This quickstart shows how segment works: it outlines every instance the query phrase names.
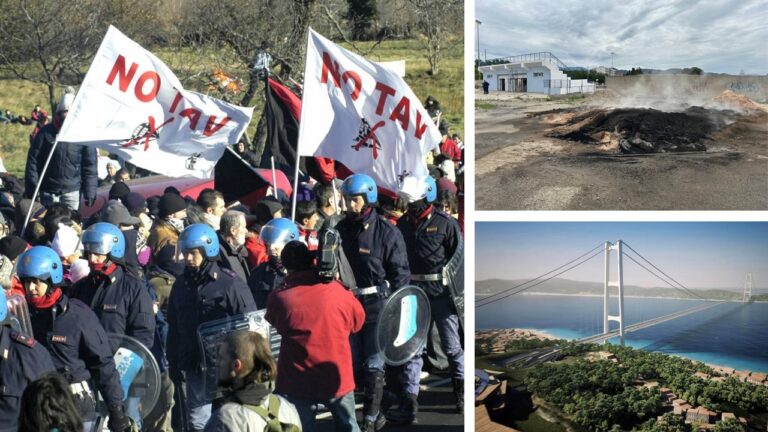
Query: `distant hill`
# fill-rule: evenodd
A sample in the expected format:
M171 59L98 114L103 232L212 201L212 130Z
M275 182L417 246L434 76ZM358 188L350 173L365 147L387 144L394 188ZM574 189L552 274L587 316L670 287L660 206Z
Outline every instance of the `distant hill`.
M524 291L531 293L582 295L603 295L603 283L587 282L556 278ZM630 285L624 285L625 296L680 298L693 298L675 289L657 287L649 288ZM486 295L493 294L526 282L526 280L514 280L489 279L475 282L476 295L481 297ZM702 298L717 300L739 300L743 297L740 292L717 289L708 289L704 290L692 289L690 290ZM760 296L768 298L768 294Z

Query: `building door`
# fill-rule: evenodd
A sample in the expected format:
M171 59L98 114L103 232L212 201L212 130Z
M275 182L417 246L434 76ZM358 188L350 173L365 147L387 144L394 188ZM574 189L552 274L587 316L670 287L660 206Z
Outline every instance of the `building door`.
M505 77L499 77L499 83L498 88L499 86L499 91L507 91L506 88L506 81L507 81Z
M521 92L527 92L527 78L523 78L522 80L521 78Z

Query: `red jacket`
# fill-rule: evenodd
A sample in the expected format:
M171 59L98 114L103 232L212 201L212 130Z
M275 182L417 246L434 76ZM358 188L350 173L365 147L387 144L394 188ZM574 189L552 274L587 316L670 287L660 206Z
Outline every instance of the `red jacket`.
M359 301L337 281L322 283L314 272L303 272L288 275L281 287L268 296L266 318L282 336L276 386L276 392L307 399L328 399L342 396L354 390L355 385L349 336L361 329L365 320L365 313Z
M445 140L440 143L440 152L447 155L451 157L452 161L457 165L461 160L461 150L456 142L450 138L446 138Z
M249 268L252 269L261 264L268 261L268 254L265 245L258 235L247 236L244 246L248 252L247 261Z
M318 234L316 230L310 230L302 226L297 224L298 229L300 234L301 241L306 244L310 251L315 251L319 248L319 243Z

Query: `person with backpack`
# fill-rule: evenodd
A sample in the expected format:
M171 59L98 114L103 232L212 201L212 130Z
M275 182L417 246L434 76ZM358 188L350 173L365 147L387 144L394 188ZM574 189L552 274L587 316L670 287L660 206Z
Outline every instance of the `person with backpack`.
M313 264L314 254L301 241L292 241L282 249L281 259L288 273L281 287L269 295L265 317L282 337L276 391L297 406L304 432L314 432L317 407L320 403L329 409L334 419L336 431L360 432L356 422L354 392L355 384L351 349L349 340L351 335L361 330L365 320L365 311L353 294L337 281L323 282Z
M219 387L221 397L214 399L212 415L205 427L204 432L253 432L257 431L276 432L302 432L300 417L294 406L285 399L271 392L276 375L276 366L267 341L260 333L243 330L237 330L227 335L220 345L217 358Z

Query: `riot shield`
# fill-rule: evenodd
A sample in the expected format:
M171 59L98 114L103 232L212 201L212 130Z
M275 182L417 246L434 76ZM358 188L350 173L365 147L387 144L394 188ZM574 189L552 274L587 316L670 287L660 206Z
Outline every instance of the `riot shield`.
M205 393L211 401L214 397L218 387L217 368L218 345L227 335L237 330L245 330L259 333L269 341L273 356L277 359L279 354L281 337L269 324L264 317L266 310L257 311L208 322L200 325L197 330L199 345L203 362L204 386Z
M119 342L117 351L114 355L115 364L123 390L127 416L132 418L137 425L141 425L143 420L153 409L159 398L161 389L161 375L157 362L149 349L136 339L126 335L111 333L107 333L110 340ZM105 424L109 412L104 402L98 404L98 411Z
M13 329L30 337L34 337L29 315L29 311L25 297L18 295L14 295L7 298L6 304L7 302L8 315Z
M462 328L464 328L464 240L460 236L458 245L453 255L443 269L443 284L447 287L456 309Z
M415 355L420 354L426 344L431 318L429 299L422 289L412 285L408 285L399 289L388 298L379 315L376 328L376 337L378 349L382 352L386 363L395 366L402 365Z

